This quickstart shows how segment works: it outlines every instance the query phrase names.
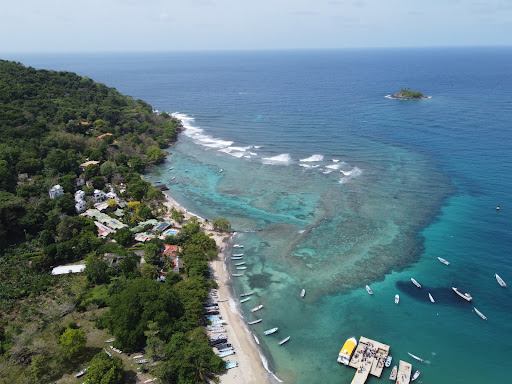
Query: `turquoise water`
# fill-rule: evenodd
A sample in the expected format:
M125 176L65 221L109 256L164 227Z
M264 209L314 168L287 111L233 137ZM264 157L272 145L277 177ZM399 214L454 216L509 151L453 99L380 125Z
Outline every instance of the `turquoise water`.
M511 208L512 172L510 119L512 108L510 68L512 49L491 49L355 50L351 51L194 53L112 56L39 56L12 58L39 67L73 70L115 87L168 112L178 111L189 129L181 135L166 163L152 172L148 179L167 183L173 197L191 211L210 219L226 216L238 232L234 242L244 244L245 275L233 281L238 292L255 290L257 295L241 305L248 320L261 317L263 321L253 327L271 369L285 383L349 383L356 371L335 363L338 352L347 337L364 335L390 345L394 361L405 359L422 372L418 382L435 383L509 382L507 369L512 333L512 306L509 289L500 288L493 275L497 272L512 285L512 249ZM423 91L433 99L416 102L395 101L383 97L405 86ZM473 304L488 317L487 323L478 317L467 303L451 292L454 285L473 294ZM414 363L407 352L423 357L427 363ZM263 330L279 326L279 332L264 337ZM265 307L254 315L248 311L260 302ZM292 340L280 347L276 343L289 334ZM424 286L419 290L409 281L412 276ZM438 256L452 262L448 267L438 262ZM365 284L371 285L374 296L366 294ZM308 289L305 299L298 297L302 288ZM400 305L394 305L394 294L400 294ZM432 304L427 297L430 291L437 303Z

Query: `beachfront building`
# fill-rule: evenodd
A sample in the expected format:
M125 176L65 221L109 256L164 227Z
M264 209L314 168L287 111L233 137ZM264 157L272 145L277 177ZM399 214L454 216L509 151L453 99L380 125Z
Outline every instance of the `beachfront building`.
M64 191L62 187L61 186L57 184L58 185L54 185L49 191L49 197L52 199L56 198L56 197L64 195Z

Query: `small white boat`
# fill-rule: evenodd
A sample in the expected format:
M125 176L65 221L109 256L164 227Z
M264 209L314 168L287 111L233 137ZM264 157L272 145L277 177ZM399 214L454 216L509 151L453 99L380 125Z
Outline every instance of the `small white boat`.
M429 298L432 303L435 303L435 301L433 297L429 292L428 294Z
M169 170L173 170L173 167L170 167Z
M239 257L231 257L231 260L241 260L242 258L242 256L237 256Z
M397 377L398 370L397 366L394 366L391 373L389 377L390 380L395 381Z
M411 282L416 286L419 288L423 287L420 285L422 284L420 284L413 278L411 278Z
M243 253L238 253L240 254L234 254L231 256L236 257L242 257L243 255Z
M392 356L388 355L388 357L386 359L385 363L385 367L390 367L390 366L392 362L392 358L393 360Z
M495 277L500 286L505 287L507 287L507 285L503 279L497 274L495 274Z
M176 176L174 176L170 179L173 180L177 179L176 178Z
M455 287L452 287L452 290L458 295L467 301L471 301L472 300L472 296L468 293L464 292L461 290Z
M411 381L415 381L419 376L420 375L420 371L418 370L416 370L411 379Z
M241 300L240 299L240 303L243 303L251 299L251 297L246 297L248 298L245 298Z
M234 277L240 277L244 275L240 273L239 273L235 273L231 275Z
M305 297L306 291L307 290L303 289L301 291L300 297L303 298Z
M395 296L395 304L399 304L399 296L397 293Z
M289 342L290 336L287 337L279 342L278 345L281 345L287 342L288 340Z
M238 262L240 263L236 263L235 266L240 266L245 264L245 262Z
M235 268L238 270L244 270L248 268L245 266L240 266Z
M264 330L264 335L269 335L274 333L277 332L278 328L276 327L265 331Z
M238 244L234 244L233 247L234 248L243 248L243 245Z
M223 171L222 167L219 171L219 173L222 173Z
M254 291L250 291L252 292L248 292L238 295L241 297L248 296L254 294Z
M479 316L484 320L487 320L487 317L477 309L476 308L475 306L474 309L474 310L478 315Z
M247 323L250 325L253 325L258 323L262 321L261 317L260 319L255 320Z
M251 312L255 312L261 309L262 307L263 309L263 305L259 305L255 307L250 310Z
M425 361L421 358L408 352L408 355L417 360L421 362L423 362Z
M438 260L442 263L446 265L450 265L450 263L446 260L444 258L438 257Z
M366 285L366 289L368 293L368 294L373 295L373 292L369 286L370 285Z

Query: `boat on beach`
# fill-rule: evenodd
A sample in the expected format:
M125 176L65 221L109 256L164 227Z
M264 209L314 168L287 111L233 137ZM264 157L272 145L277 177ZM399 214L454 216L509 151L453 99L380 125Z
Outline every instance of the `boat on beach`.
M276 327L265 331L264 330L264 335L269 335L274 333L277 332L278 328Z
M429 292L428 294L429 298L432 303L435 303L435 301L433 297Z
M356 338L353 336L349 338L348 338L343 345L339 353L337 360L337 362L341 364L348 365L351 357L358 343Z
M396 365L393 368L389 377L390 380L395 381L397 377L398 369Z
M395 296L395 304L399 304L399 296L397 293Z
M472 296L470 294L463 291L455 287L452 287L452 290L458 295L467 301L471 301L472 300Z
M419 376L420 375L420 371L418 370L416 370L411 379L411 381L415 381Z
M500 286L505 287L507 287L507 285L503 279L497 274L495 274L495 277Z
M261 317L260 319L255 320L247 323L250 325L253 325L258 323L262 321Z
M373 295L373 292L369 286L370 285L366 285L366 292L367 290L368 294Z
M288 341L289 341L290 337L289 335L288 337L287 337L279 342L278 345L282 345Z
M411 282L417 287L420 288L422 287L421 284L420 284L413 278L411 278Z
M306 291L307 290L303 289L301 291L301 295L300 293L301 298L304 298L306 293Z
M476 315L480 316L483 320L487 320L487 318L484 314L474 307L474 311L478 314Z
M417 356L412 354L409 352L407 352L409 356L421 362L425 362L423 361L425 360Z
M251 312L255 312L261 309L262 307L263 309L263 305L259 305L255 307L250 310Z
M253 292L255 291L250 291L252 292L243 293L239 295L240 297L249 296L255 293Z
M438 260L442 263L446 265L450 265L450 263L446 260L444 258L438 257Z

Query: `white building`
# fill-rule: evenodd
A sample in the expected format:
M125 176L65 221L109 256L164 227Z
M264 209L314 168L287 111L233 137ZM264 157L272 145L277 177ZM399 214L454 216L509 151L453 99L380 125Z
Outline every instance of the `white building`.
M75 208L78 214L79 213L84 212L86 209L87 204L85 200L80 200L75 203Z
M85 194L85 192L81 190L79 190L75 192L75 201L77 202L83 200L84 200Z
M63 188L59 185L55 185L50 189L49 194L50 198L53 199L64 194Z
M99 202L105 200L106 198L106 194L101 190L96 189L95 191L94 189L94 194L93 199L94 197L95 202Z

